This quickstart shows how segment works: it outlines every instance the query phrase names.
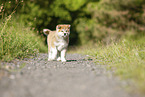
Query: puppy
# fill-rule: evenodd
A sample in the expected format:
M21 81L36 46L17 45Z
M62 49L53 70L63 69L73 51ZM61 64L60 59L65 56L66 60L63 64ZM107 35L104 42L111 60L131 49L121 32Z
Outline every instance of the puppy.
M65 59L66 55L67 49L69 43L70 27L72 25L64 24L62 25L57 25L56 27L56 31L52 31L48 29L43 29L44 34L47 35L48 52L48 61L56 60L59 61L66 62L66 57Z

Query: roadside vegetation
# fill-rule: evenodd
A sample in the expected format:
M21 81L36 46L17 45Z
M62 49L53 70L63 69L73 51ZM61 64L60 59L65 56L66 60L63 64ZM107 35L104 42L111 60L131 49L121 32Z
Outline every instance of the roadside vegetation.
M120 41L116 42L112 42L111 44L107 45L102 45L102 43L95 44L90 46L85 46L77 48L72 52L71 53L77 52L78 53L90 55L91 59L92 57L96 63L97 64L102 65L106 65L108 69L114 71L114 75L120 76L120 78L124 80L124 79L129 81L130 83L131 81L131 86L129 86L131 91L143 93L144 95L145 91L145 70L145 39L144 34L137 39L127 38L122 38Z
M46 46L45 46L43 41L45 40L40 37L41 36L36 35L35 31L31 29L32 28L26 26L23 21L19 20L19 18L18 17L14 17L11 15L0 21L0 60L5 61L10 61L16 58L19 59L21 59L30 56L34 55L40 51L40 52L44 52L47 51Z

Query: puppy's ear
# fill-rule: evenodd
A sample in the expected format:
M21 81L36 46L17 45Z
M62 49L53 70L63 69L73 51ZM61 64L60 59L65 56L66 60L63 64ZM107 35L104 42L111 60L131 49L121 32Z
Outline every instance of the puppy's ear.
M47 29L43 29L44 34L47 35L48 35L51 30Z
M71 27L71 25L68 25L68 27Z
M71 26L72 25L68 25L69 30Z
M62 26L58 25L57 24L56 29L61 29L61 27Z

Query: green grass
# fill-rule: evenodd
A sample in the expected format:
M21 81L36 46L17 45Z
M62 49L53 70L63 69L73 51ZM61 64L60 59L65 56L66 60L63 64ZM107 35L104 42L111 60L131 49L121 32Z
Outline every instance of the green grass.
M40 51L41 52L45 52L47 51L47 47L44 44L44 40L39 36L35 34L37 33L33 31L35 30L31 30L31 28L24 25L23 21L18 19L17 17L13 17L10 15L5 19L0 21L0 60L4 61L8 61L12 60L16 58L21 59L27 57L31 56L29 55L34 55Z
M114 70L115 71L115 75L120 76L121 79L129 80L133 83L131 88L133 88L133 90L140 92L145 93L145 37L141 37L138 39L123 39L119 42L115 43L115 42L109 45L108 46L99 44L100 45L95 46L94 45L92 49L91 47L93 46L88 46L90 47L88 50L88 48L84 50L78 50L79 53L87 54L92 56L94 57L96 62L102 64L103 66L103 64L107 65L108 69Z

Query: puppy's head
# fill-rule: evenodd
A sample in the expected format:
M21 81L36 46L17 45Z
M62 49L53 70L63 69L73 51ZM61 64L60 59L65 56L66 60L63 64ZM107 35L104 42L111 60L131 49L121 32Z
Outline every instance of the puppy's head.
M57 25L56 27L56 31L59 37L64 37L64 38L69 36L70 32L70 26L72 26L68 24L65 24L61 25Z

